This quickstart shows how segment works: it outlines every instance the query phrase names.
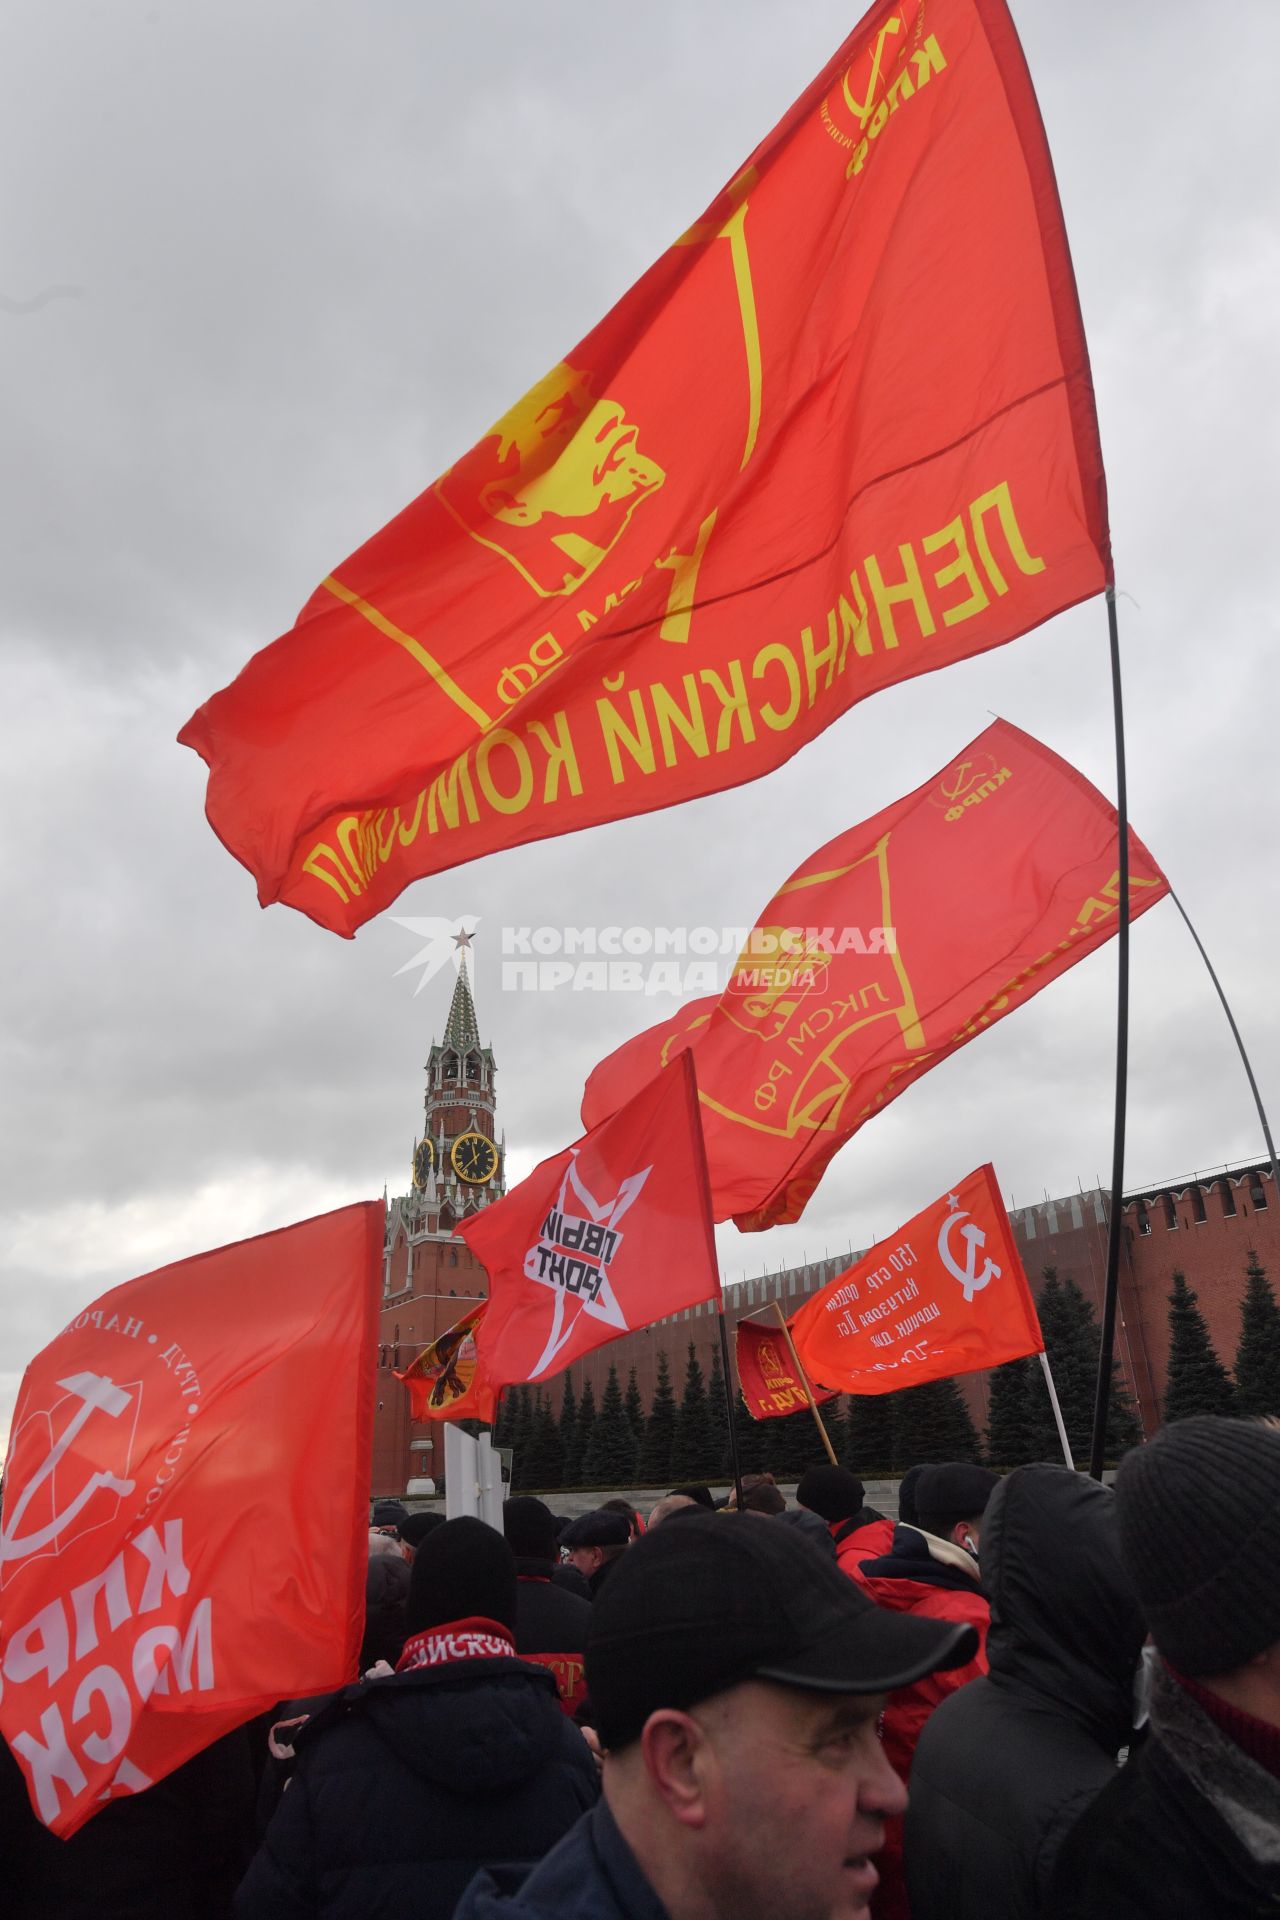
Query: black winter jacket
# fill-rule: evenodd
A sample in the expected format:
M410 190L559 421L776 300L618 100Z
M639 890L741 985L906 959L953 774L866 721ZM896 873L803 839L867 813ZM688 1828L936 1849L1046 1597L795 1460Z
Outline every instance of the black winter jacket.
M1061 1848L1044 1913L1045 1920L1254 1920L1280 1915L1280 1782L1227 1738L1159 1663L1153 1670L1150 1703L1151 1732L1137 1755L1090 1806Z
M516 1649L519 1654L546 1667L554 1675L563 1706L572 1714L585 1700L583 1656L593 1611L592 1604L552 1582L550 1564L520 1557L517 1561Z
M581 1734L564 1718L550 1673L512 1657L493 1657L413 1670L350 1687L323 1707L298 1737L298 1767L235 1901L238 1920L293 1920L322 1915L328 1920L369 1920L385 1914L399 1920L447 1920L472 1875L491 1862L535 1863L599 1796L597 1769Z
M905 1833L907 1880L912 1920L1029 1920L1038 1912L1063 1838L1091 1800L1115 1777L1117 1752L1130 1738L1134 1680L1146 1631L1119 1557L1112 1491L1061 1466L1036 1465L1017 1469L996 1490L981 1529L982 1580L992 1602L987 1651L990 1672L946 1698L924 1726L913 1758Z
M144 1792L116 1797L68 1840L59 1839L40 1823L30 1806L22 1772L6 1746L0 1741L0 1911L7 1920L176 1920L229 1920L235 1888L252 1855L255 1782L248 1728L225 1735Z
M605 1802L581 1819L540 1865L526 1875L500 1869L474 1880L457 1908L454 1920L668 1920L667 1910L652 1889L619 1830Z

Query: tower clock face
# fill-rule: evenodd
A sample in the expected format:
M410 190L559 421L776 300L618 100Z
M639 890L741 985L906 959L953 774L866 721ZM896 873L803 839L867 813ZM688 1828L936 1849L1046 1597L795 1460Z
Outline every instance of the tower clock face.
M423 1139L417 1147L414 1154L412 1174L414 1186L420 1189L425 1187L429 1176L435 1164L435 1150L432 1142L428 1139Z
M490 1181L497 1170L498 1161L497 1152L492 1142L478 1131L467 1131L458 1136L452 1144L451 1163L458 1177L469 1184L482 1185Z

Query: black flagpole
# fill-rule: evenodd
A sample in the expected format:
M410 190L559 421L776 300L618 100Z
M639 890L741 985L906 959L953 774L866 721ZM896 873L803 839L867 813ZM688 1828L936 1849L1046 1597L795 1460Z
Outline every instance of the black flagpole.
M1277 1196L1280 1197L1280 1170L1267 1116L1247 1052L1224 991L1197 932L1176 892L1171 887L1170 894L1188 929L1204 963L1219 998L1228 1022L1250 1085L1270 1160Z
M1118 827L1119 926L1118 931L1115 1109L1106 1275L1089 1471L1094 1480L1102 1479L1111 1386L1118 1285L1123 1192L1127 1082L1130 922L1130 891L1127 790L1121 673L1115 588L1113 583L1106 591L1108 616L1117 771L1116 780Z
M729 1347L722 1293L718 1309L724 1390L727 1403L730 1462L735 1488L736 1511L741 1512L743 1496L736 1429L736 1409Z

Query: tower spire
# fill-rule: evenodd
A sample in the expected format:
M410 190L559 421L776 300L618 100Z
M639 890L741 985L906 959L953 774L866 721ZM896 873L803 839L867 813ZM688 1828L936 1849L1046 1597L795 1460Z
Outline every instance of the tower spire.
M443 1044L461 1051L480 1045L478 1025L468 974L467 952L472 936L464 931L454 936L456 944L460 950L460 966L445 1027Z

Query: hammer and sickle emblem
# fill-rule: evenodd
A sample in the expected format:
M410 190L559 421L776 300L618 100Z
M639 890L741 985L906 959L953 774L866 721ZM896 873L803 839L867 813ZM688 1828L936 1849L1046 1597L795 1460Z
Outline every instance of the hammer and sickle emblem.
M985 1258L980 1273L977 1264L979 1255L985 1244L985 1232L970 1220L966 1211L950 1212L940 1228L938 1238L938 1252L948 1272L961 1285L966 1303L971 1303L975 1294L985 1288L991 1280L1001 1278L1001 1268L989 1258ZM964 1266L959 1265L952 1249L952 1229L963 1221L968 1221L960 1230L965 1245Z

